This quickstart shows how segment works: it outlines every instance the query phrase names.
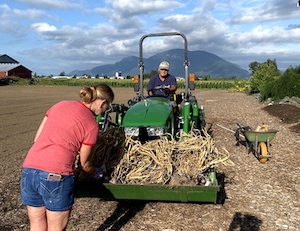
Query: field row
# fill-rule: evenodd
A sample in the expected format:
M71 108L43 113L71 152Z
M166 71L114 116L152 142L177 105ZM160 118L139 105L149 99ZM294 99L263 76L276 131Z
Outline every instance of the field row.
M101 83L105 83L112 87L127 88L133 88L134 85L133 80L127 79L88 79L90 78L84 79L62 79L40 78L36 78L31 80L27 80L16 78L11 79L2 79L0 85L14 84L27 85L27 84L34 85L39 85L70 86L74 86L95 85ZM194 83L196 89L224 89L234 91L247 91L248 87L248 80L228 80L224 79L224 80L217 79L215 80L196 80ZM185 88L185 81L177 81L178 88ZM148 79L142 83L145 89L149 80Z

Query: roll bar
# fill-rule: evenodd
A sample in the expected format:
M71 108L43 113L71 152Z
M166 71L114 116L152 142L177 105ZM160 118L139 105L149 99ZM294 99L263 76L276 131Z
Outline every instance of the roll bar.
M140 38L139 47L139 57L140 55L139 62L139 66L140 78L139 85L140 83L139 90L140 88L139 95L141 97L143 97L143 75L144 71L143 52L143 47L142 45L144 40L148 37L170 36L174 36L178 35L182 37L184 41L184 59L185 79L185 98L187 97L188 93L189 78L188 73L188 68L189 64L188 59L187 39L185 35L181 33L177 32L169 32L165 33L157 33L147 34L143 36Z

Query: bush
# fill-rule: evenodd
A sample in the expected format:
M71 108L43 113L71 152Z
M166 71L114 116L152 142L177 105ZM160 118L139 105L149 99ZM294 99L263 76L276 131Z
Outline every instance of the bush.
M9 85L9 78L1 78L0 81L0 86Z
M6 77L8 78L4 78L0 79L0 86L7 85L25 85L32 84L32 79L25 79L17 77Z
M262 85L260 93L262 101L271 98L276 101L281 99L285 97L286 96L292 97L293 96L300 97L300 68L299 66L297 67L291 67L286 70L283 74L276 78L270 78Z
M262 89L266 86L264 86L268 81L272 81L273 78L280 75L280 71L278 69L277 65L276 60L272 60L274 61L268 59L267 61L263 63L259 63L255 62L255 67L253 68L249 82L250 86L250 93L257 93L262 91ZM251 67L251 63L249 66Z

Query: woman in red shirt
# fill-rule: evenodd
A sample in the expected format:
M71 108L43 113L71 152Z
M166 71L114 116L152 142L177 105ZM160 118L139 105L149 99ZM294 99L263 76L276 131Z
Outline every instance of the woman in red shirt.
M64 230L67 225L72 207L74 203L74 175L75 171L74 167L77 154L80 153L80 169L89 174L96 179L103 177L103 170L92 166L88 159L91 153L92 147L96 145L99 130L99 126L95 120L95 116L106 111L114 99L114 94L111 88L105 84L100 84L92 87L83 87L79 94L83 101L62 101L54 105L48 110L37 131L33 146L30 149L24 161L21 182L21 191L22 203L26 205L30 222L30 230Z

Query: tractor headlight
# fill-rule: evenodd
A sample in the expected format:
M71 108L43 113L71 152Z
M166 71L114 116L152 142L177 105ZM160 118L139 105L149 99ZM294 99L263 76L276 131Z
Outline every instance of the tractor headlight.
M139 136L139 128L135 127L125 127L124 130L126 136Z
M147 127L147 133L149 137L152 136L160 136L164 134L164 128L162 127Z

